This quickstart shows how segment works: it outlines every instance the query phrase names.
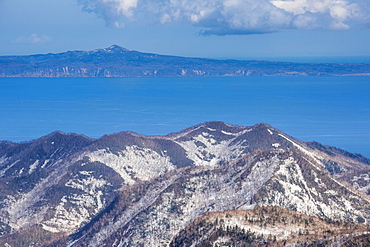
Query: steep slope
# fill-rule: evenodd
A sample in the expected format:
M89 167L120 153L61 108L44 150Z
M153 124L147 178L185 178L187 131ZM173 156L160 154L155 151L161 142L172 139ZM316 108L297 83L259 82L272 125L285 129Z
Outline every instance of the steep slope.
M0 215L7 218L8 224L14 229L19 229L35 221L36 212L30 213L27 209L45 193L45 187L50 183L56 182L56 178L65 172L66 164L72 155L82 148L90 144L92 140L86 137L73 134L65 134L60 132L56 132L41 138L33 142L17 144L13 143L3 143L1 150L0 175L1 188L0 197Z
M370 76L370 64L318 64L260 61L250 60L246 61L240 60L222 60L161 55L128 50L117 45L113 45L107 48L88 51L71 51L55 54L43 54L27 56L6 56L0 57L0 77L149 77L168 76L177 77L200 76L313 76Z
M361 163L353 162L354 159L361 162L366 164L370 164L370 160L367 158L359 154L354 154L334 147L326 146L320 144L316 142L308 143L309 146L324 152L323 156L328 157L321 159L325 167L333 177L337 178L350 184L357 189L364 193L370 195L370 177L369 179L370 170L368 165L361 165Z
M96 140L73 134L54 133L31 142L18 144L6 142L1 143L0 178L2 199L0 210L0 243L15 246L47 245L54 246L123 246L134 243L147 246L164 246L169 244L180 232L205 213L229 210L245 210L264 205L278 206L323 219L360 222L370 224L370 205L368 196L358 190L367 187L353 174L361 174L369 169L369 160L364 157L315 143L304 143L267 124L260 123L250 127L237 126L219 122L207 122L167 136L144 136L129 131L104 136ZM356 180L362 187L348 184L347 180Z
M137 246L145 245L150 246L166 246L177 233L198 217L208 212L252 208L256 206L269 204L292 208L296 211L324 218L357 221L368 220L370 206L368 201L347 188L328 178L333 183L326 186L325 173L307 161L299 164L302 160L297 159L298 154L293 151L273 150L248 154L230 164L219 166L201 166L178 170L155 181L150 181L145 186L144 194L140 198L129 200L135 203L127 203L126 193L118 195L120 200L125 203L117 203L113 210L106 214L80 236L69 241L75 246L129 246L129 243L137 243ZM317 181L311 181L300 173L309 174L317 172ZM287 169L293 169L291 174L285 174L285 180L279 180L283 185L276 183L277 179L282 179L281 173ZM329 196L320 191L313 195L321 186L323 191L329 191ZM131 191L136 189L130 188L123 188ZM280 191L284 185L284 191ZM283 197L280 192L286 194Z

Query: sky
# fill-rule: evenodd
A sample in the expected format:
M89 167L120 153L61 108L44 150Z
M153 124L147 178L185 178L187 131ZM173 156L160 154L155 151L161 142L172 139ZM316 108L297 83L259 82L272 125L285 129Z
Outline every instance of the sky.
M350 57L357 56L370 57L370 0L364 0L161 0L7 0L0 0L0 55L22 55L65 52L71 50L90 50L107 47L116 44L131 50L171 55L217 58L243 58L304 57Z

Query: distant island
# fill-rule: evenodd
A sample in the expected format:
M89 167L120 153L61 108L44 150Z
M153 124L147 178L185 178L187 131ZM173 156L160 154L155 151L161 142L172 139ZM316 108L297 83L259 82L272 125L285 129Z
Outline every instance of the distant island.
M223 60L161 55L130 50L117 45L113 45L107 48L90 51L71 51L55 54L43 54L24 56L0 56L0 77L195 77L218 76L370 76L370 63L351 64L335 63L307 63L277 62L253 60Z

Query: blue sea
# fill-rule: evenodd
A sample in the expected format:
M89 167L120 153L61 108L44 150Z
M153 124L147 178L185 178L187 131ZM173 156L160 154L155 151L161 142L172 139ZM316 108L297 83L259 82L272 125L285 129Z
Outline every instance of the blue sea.
M204 78L0 78L0 140L8 140L16 142L32 140L57 130L82 134L95 138L108 134L127 130L149 135L163 135L183 129L202 122L218 120L233 124L248 126L261 122L267 123L303 141L317 141L323 144L334 146L370 157L370 77L208 77Z

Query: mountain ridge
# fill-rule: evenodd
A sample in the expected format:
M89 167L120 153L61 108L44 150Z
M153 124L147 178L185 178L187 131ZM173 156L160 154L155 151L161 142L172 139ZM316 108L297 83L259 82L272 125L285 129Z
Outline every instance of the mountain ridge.
M184 57L141 52L127 49L117 45L113 45L107 48L99 49L88 51L71 51L60 53L41 54L25 56L0 56L0 77L193 77L216 76L370 76L370 64L363 63L355 64L323 63L306 63L276 62L253 60L237 60L229 59L225 60L190 57Z
M206 225L201 226L196 222L206 215L222 215L239 210L255 210L271 206L274 210L266 212L266 217L273 216L275 211L293 210L292 215L304 215L315 222L327 221L327 227L340 228L341 232L315 232L300 235L294 230L296 223L283 224L292 233L282 238L277 236L277 241L285 241L290 235L296 244L325 241L322 237L343 239L346 233L351 241L367 241L368 227L370 223L370 183L369 179L370 161L360 156L349 155L335 148L300 141L267 124L261 123L250 126L239 126L216 121L199 124L165 136L148 136L126 131L108 135L93 139L75 134L52 133L28 143L13 143L0 148L0 245L25 246L168 246L177 238L191 236L192 231L187 229L213 229L211 241L231 242L238 239L244 228L244 238L248 229L255 228L247 222L229 225L229 231L219 226L212 228L215 217L211 218ZM254 229L249 240L268 241L275 243L273 238L262 238ZM264 220L268 227L263 228L265 233L274 236L274 227ZM301 229L314 229L312 222ZM203 239L207 239L209 235L204 232ZM196 245L202 246L199 239Z

